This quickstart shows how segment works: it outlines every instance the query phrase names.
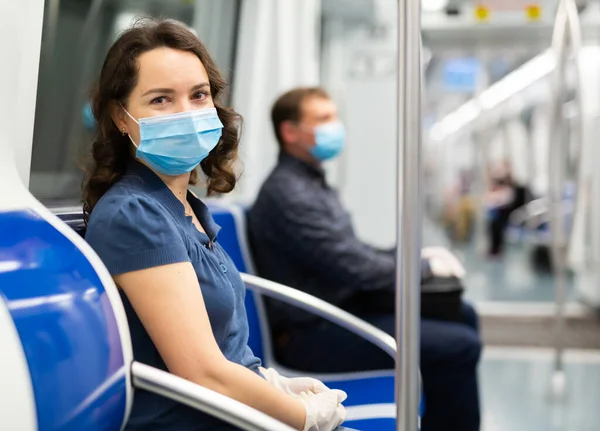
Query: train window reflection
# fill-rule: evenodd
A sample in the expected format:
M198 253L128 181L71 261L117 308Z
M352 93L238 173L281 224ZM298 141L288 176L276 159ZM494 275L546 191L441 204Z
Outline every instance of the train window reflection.
M234 81L232 76L240 0L151 1L131 0L48 0L45 5L34 134L31 164L30 191L48 206L71 204L80 200L80 189L82 174L80 167L93 139L95 124L88 101L90 89L99 71L106 52L116 35L140 16L157 16L177 19L192 27L208 48L217 64L229 81Z

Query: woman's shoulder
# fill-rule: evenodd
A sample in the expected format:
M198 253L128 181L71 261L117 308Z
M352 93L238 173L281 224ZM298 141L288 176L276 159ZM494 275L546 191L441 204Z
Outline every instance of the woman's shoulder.
M112 187L98 202L91 213L87 230L87 235L91 235L98 229L105 231L117 231L123 229L136 230L147 229L149 224L160 224L166 227L169 223L170 219L168 211L160 202L157 198L140 190L121 187L117 185Z
M98 203L91 214L85 238L103 261L112 275L178 262L189 261L182 235L166 208L155 198L151 195L135 191L110 190Z
M163 209L158 200L151 195L140 190L120 186L120 184L117 184L108 190L96 204L90 217L90 224L99 219L106 219L106 216L110 216L123 211L135 211L145 208L152 211L162 211Z

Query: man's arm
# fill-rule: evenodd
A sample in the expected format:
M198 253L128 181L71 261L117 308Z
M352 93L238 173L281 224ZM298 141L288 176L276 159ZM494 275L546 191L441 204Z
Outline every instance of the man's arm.
M332 283L332 287L343 286L345 290L362 291L389 289L393 288L395 277L395 259L393 254L381 253L358 239L345 223L337 223L326 209L321 208L307 200L286 199L286 202L278 202L269 217L271 235L277 235L277 241L282 247L281 252L298 265Z

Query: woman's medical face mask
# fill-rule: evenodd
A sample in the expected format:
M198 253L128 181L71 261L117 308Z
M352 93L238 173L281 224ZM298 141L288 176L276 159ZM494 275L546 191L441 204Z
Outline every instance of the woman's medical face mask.
M325 123L314 128L315 140L315 145L311 150L312 155L318 160L323 161L331 159L337 156L344 149L346 135L344 126L341 122L337 121L335 122Z
M172 176L182 175L191 171L215 148L221 138L223 126L218 116L215 108L190 111L144 118L137 120L123 107L126 114L139 125L140 133L140 144L136 144L130 136L129 137L136 149L136 157L145 162L153 169L162 174Z

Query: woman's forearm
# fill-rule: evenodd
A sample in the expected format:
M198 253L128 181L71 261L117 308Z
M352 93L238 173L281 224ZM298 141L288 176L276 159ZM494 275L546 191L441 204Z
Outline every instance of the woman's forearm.
M304 405L301 401L290 396L280 391L252 371L242 366L226 360L222 365L209 373L197 383L201 385L254 408L298 430L303 430L306 418L306 413Z

